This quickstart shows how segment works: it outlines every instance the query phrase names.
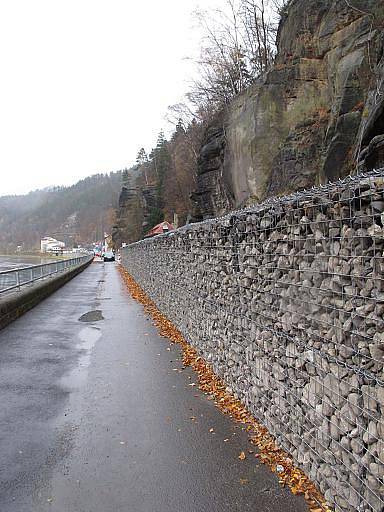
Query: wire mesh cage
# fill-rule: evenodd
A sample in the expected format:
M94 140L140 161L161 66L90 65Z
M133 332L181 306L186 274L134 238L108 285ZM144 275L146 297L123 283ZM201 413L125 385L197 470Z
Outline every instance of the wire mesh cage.
M381 512L384 508L383 466L384 462L384 372L384 169L270 201L233 213L228 216L185 227L175 232L123 248L122 263L159 307L213 366L216 371L262 423L274 434L278 442L316 483L329 503L338 511Z

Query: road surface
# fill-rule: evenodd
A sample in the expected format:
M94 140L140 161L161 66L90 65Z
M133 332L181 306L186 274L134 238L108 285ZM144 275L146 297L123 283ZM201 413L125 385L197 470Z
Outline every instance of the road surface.
M308 510L304 501L279 486L276 477L250 453L244 461L238 459L239 454L252 448L244 431L223 414L191 383L197 380L190 368L181 372L180 349L161 337L141 307L130 297L121 280L114 263L94 263L80 275L0 333L0 512L227 512L241 511L274 512L299 512Z

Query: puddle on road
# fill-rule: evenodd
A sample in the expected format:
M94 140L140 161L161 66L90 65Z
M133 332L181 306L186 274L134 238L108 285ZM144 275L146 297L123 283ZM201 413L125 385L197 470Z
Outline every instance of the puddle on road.
M82 315L78 320L82 322L91 322L100 321L104 319L103 315L101 310L92 310Z
M101 336L101 331L99 328L91 327L85 327L77 334L81 341L81 343L77 344L76 347L81 349L90 350L93 348L96 342Z
M84 384L87 378L87 370L90 364L92 350L98 340L101 336L101 330L96 327L87 327L82 328L78 335L80 342L76 344L76 348L81 351L76 367L60 379L60 384L65 390L72 391L78 388Z

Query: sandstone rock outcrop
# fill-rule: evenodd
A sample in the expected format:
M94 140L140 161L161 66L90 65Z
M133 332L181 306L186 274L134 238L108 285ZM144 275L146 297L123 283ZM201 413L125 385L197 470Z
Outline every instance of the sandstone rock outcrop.
M141 191L137 184L137 177L134 168L128 170L128 174L127 181L122 188L119 198L119 207L117 211L117 217L115 226L113 228L112 236L115 247L120 247L124 243L131 243L136 241L141 238L143 221L143 201Z
M359 169L369 169L384 164L383 146L376 137L384 134L384 75L383 40L384 0L291 0L281 22L278 37L278 52L275 65L263 80L253 85L230 104L218 122L209 127L201 152L196 192L194 196L199 206L198 218L202 219L222 214L231 209L262 200L269 196L291 192L342 177Z

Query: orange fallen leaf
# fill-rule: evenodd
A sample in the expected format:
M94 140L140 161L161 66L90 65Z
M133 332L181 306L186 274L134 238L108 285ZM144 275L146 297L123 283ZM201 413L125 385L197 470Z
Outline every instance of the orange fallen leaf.
M283 485L287 485L290 489L303 495L309 506L310 512L331 512L324 498L310 479L306 476L304 472L294 467L293 461L288 459L288 455L278 446L269 431L257 421L241 402L232 395L225 384L214 372L212 366L208 363L198 354L197 350L187 343L180 331L159 311L154 303L145 293L128 272L120 265L119 270L133 299L143 304L145 311L153 318L153 325L157 327L160 336L167 338L170 342L179 344L183 352L182 367L190 367L198 377L198 388L213 400L216 407L238 423L250 433L250 442L257 447L260 453L254 455L262 463L267 465L272 471L276 471L276 467L279 463L286 469L278 475ZM246 459L243 451L239 457L240 461ZM174 371L183 371L175 368ZM189 380L193 379L188 375Z
M246 455L244 451L242 451L238 457L240 460L244 460L246 459Z

